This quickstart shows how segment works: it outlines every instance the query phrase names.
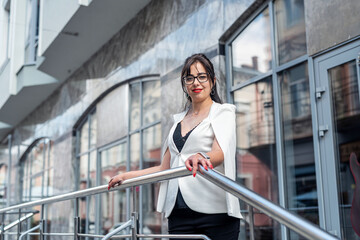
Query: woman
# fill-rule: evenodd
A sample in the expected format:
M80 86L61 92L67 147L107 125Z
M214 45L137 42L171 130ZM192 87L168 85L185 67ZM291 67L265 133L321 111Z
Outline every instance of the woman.
M181 74L181 83L188 100L189 105L184 112L174 115L174 124L171 129L163 149L163 159L161 165L146 169L128 172L115 176L110 180L108 188L114 187L127 179L151 173L185 165L189 171L193 172L193 177L186 177L163 182L160 188L158 204L158 211L163 212L168 219L169 234L205 234L213 240L238 240L239 222L241 217L238 199L201 177L195 177L200 165L206 169L211 168L223 173L231 179L235 179L235 148L236 144L235 131L235 106L228 104L222 104L216 89L216 80L213 65L204 54L195 54L186 59Z

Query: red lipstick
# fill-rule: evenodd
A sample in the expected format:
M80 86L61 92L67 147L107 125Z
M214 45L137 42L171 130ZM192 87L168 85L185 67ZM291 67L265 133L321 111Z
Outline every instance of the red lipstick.
M201 89L193 89L192 91L195 93L199 93L203 90Z

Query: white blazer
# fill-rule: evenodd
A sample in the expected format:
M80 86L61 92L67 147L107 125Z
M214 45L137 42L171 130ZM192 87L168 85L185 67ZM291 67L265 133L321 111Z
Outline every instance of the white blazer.
M230 104L221 104L213 102L208 115L192 132L185 143L181 152L179 152L173 140L173 135L177 125L185 116L187 111L174 115L174 123L163 146L162 157L168 147L171 155L170 166L171 168L183 166L188 157L199 152L210 152L215 136L224 154L224 163L214 168L235 181L236 173L235 155L236 147L236 135L235 106ZM185 202L192 210L203 213L226 213L230 216L242 218L240 211L239 200L235 197L201 177L190 176L182 178L161 182L158 201L157 211L164 212L167 218L170 214L175 204L177 193L179 187Z

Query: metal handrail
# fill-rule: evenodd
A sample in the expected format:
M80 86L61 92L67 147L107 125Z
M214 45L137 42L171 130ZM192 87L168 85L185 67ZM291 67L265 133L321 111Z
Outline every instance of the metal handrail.
M309 239L337 240L340 239L335 236L328 233L309 221L293 213L278 205L277 205L263 197L258 194L221 174L215 171L207 171L203 170L204 174L200 176L202 176L211 182L245 202L252 207L256 208L287 227L292 230L305 237Z
M111 238L111 237L115 235L119 232L127 228L133 226L131 225L136 224L135 222L134 224L134 219L131 219L112 231L110 232L101 239L103 240L107 240Z
M207 179L245 202L249 205L258 209L283 224L290 229L307 238L312 239L319 239L334 240L338 238L321 229L316 225L301 217L296 215L264 198L258 194L242 186L238 183L212 170L207 171L203 170L204 174L198 174ZM188 176L192 173L185 168L187 167L180 167L171 169L130 179L123 182L123 184L110 190L114 191L126 188L175 178ZM0 209L0 213L4 213L11 210L62 201L107 192L107 185L104 185L96 187L78 191L44 199Z
M109 192L107 189L107 185L103 185L95 187L86 189L68 193L43 199L33 201L0 209L0 213L6 213L7 211L36 206L45 204L49 204L61 201L69 200L102 193ZM180 168L175 168L142 176L126 180L121 185L114 188L109 191L114 191L134 186L136 186L175 178L188 176L192 174L184 167L178 167Z
M38 225L26 231L20 235L19 240L20 240L28 234L36 230L40 229L40 225Z
M31 218L35 213L39 213L38 212L39 211L34 212L27 214L19 219L16 220L4 227L4 232L10 229L20 223L27 219ZM2 231L0 228L0 233L1 235Z

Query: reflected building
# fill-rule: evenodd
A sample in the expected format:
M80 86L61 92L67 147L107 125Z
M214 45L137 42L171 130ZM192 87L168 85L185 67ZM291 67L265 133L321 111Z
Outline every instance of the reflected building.
M113 175L154 166L161 164L161 150L172 123L172 115L184 110L186 100L181 87L180 76L182 64L187 57L198 52L204 52L214 64L220 97L236 106L237 141L236 145L237 181L269 200L305 218L342 239L360 239L352 227L350 215L356 183L349 165L349 155L354 152L360 157L360 111L359 22L356 16L360 9L360 3L356 0L343 1L273 0L241 0L180 1L148 0L117 1L83 0L73 1L3 0L0 9L0 208L107 184ZM167 233L167 221L162 214L156 212L159 184L153 184L124 190L79 198L80 232L91 234L106 234L131 218L134 190L136 194L140 215L140 233ZM74 200L45 205L45 232L74 232ZM254 209L255 239L303 239L298 234L286 229L266 215ZM249 239L249 207L240 200L243 217L239 239ZM24 230L39 224L40 215L21 223ZM6 215L6 223L11 222L16 216ZM38 211L40 206L23 211Z

